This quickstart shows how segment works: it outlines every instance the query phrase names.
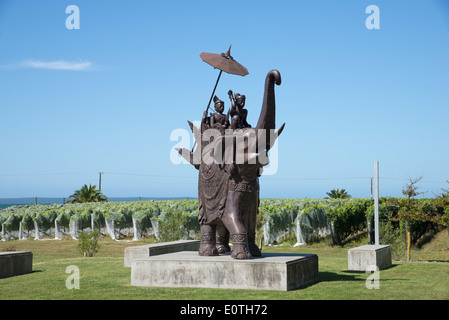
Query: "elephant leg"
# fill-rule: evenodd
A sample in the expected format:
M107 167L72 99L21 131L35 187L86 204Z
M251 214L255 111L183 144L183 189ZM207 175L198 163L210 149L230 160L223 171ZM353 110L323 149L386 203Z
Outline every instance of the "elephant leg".
M226 228L223 223L218 223L216 227L216 247L219 254L223 254L231 251L229 244L229 240L230 236L229 237L229 232Z
M202 256L213 256L218 255L218 252L215 246L216 238L216 226L214 225L205 224L200 226L201 236L200 240L199 255Z
M225 210L222 218L222 222L229 231L233 244L231 252L231 257L238 259L248 259L252 258L250 251L249 253L247 234L246 230L241 219L240 212L240 205L243 198L243 192L235 191L229 191L228 194Z
M247 231L248 237L249 250L253 256L261 256L262 254L260 248L256 244L256 235L257 219L258 207L259 201L257 192L249 192L244 196L246 197L245 206L245 214L242 213L244 224Z

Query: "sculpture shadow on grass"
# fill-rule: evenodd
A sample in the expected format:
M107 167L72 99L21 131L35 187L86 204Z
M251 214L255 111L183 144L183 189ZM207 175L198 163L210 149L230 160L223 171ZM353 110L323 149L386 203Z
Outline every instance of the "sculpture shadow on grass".
M319 282L325 282L346 281L356 281L361 282L359 281L364 281L364 279L360 278L361 277L355 274L344 274L331 272L323 271L325 272L320 271L319 274Z

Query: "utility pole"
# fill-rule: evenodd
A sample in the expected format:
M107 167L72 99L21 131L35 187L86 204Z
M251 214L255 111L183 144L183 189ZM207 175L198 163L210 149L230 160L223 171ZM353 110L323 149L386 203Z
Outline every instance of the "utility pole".
M371 200L373 197L373 177L370 177L371 189L370 188L371 192L370 194L371 196Z
M374 218L375 238L375 245L379 245L379 161L375 161L374 164Z
M105 172L99 172L99 191L101 191L101 184L102 174Z

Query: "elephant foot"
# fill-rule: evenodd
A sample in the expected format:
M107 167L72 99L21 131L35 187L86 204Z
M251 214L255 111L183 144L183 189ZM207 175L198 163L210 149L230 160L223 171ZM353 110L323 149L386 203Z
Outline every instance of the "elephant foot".
M225 245L226 244L217 244L216 247L219 254L225 254L231 251L230 247Z
M253 258L249 250L248 245L246 234L233 234L235 235L231 235L233 244L231 252L231 257L235 259L249 259Z
M258 246L254 243L249 243L249 250L252 256L256 256L257 257L262 256L262 253Z
M243 251L237 252L233 250L231 254L231 257L235 259L252 259L251 253Z
M199 253L200 256L216 256L219 254L217 250L213 244L200 244Z
M202 234L201 237L199 251L199 255L202 256L217 256L218 252L215 246L215 235L213 234Z
M229 245L229 234L224 236L221 236L217 234L216 239L216 247L219 254L223 254L227 253L231 251L231 249Z
M229 238L230 238L228 230L222 225L218 225L216 231L216 247L219 254L223 254L227 253L231 251L231 249L229 245Z

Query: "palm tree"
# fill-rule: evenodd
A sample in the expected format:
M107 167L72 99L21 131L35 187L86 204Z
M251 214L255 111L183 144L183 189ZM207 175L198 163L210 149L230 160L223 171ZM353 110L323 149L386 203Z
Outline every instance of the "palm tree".
M352 197L347 193L348 192L344 189L341 189L341 190L337 188L338 189L333 189L329 192L327 192L325 193L329 196L324 198L326 199L330 199L328 198L335 199L343 199Z
M99 202L108 201L108 198L99 190L97 190L95 185L89 185L88 187L86 183L80 190L76 190L75 193L70 196L67 202L70 203L76 203L95 202Z

